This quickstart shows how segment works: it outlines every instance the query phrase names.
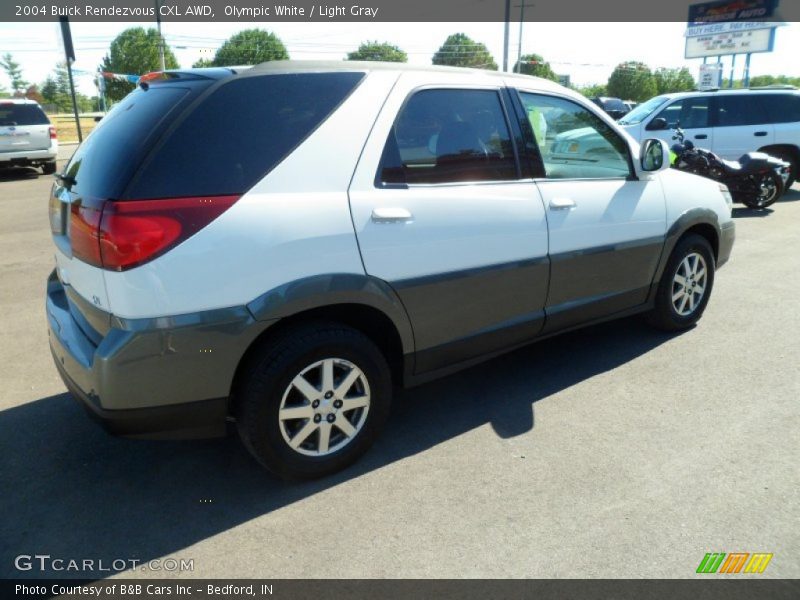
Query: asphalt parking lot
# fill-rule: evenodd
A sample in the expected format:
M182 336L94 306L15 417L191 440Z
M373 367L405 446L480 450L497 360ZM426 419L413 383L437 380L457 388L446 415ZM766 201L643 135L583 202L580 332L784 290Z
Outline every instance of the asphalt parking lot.
M283 484L262 471L234 439L193 442L154 442L117 439L104 434L66 394L49 354L43 300L45 279L54 266L46 210L50 179L21 169L0 177L0 500L0 576L39 576L14 570L14 556L40 553L67 559L192 559L192 573L136 572L137 576L364 578L368 577L585 577L690 578L706 552L769 552L775 555L762 577L800 578L800 408L800 316L800 185L762 214L736 207L737 239L730 263L719 272L708 310L697 328L676 337L653 332L637 319L606 324L538 344L442 380L398 394L387 430L365 459L339 476L305 484Z

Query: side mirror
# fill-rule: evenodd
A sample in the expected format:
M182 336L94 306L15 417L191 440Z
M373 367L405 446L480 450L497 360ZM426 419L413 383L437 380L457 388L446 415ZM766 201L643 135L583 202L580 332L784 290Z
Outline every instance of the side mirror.
M650 138L645 140L641 145L640 156L640 162L641 170L645 172L657 172L669 168L670 164L669 157L670 151L666 142L659 139Z
M647 125L646 129L651 131L667 129L668 125L666 119L662 117L656 118Z
M102 120L103 117L101 116L95 116L94 119L95 122L98 123Z

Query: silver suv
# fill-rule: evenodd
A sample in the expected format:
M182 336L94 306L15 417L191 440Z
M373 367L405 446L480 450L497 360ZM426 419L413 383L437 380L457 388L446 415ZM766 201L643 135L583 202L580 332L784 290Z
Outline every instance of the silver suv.
M44 174L55 174L58 145L55 127L51 123L39 104L34 101L26 99L2 99L0 103L0 169L18 166L41 167Z

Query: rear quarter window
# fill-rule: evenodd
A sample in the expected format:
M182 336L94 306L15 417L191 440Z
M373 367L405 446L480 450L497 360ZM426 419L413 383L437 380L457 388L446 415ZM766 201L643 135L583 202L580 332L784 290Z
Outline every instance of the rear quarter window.
M0 126L16 126L39 125L45 125L49 124L49 120L41 108L35 104L26 104L4 103L0 100Z
M771 94L759 96L759 100L767 116L768 121L772 123L787 123L800 121L800 95L796 94Z
M238 194L244 193L274 168L319 126L353 90L363 77L364 73L336 72L247 76L227 81L212 91L169 133L148 158L126 192L125 198L151 198Z

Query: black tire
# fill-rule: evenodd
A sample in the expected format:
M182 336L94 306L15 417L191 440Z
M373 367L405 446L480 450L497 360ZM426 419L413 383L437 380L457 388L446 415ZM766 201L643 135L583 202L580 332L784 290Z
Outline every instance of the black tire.
M372 341L360 332L340 324L329 322L316 322L290 328L261 347L244 367L244 374L235 391L235 415L240 436L246 448L264 466L279 477L292 480L318 478L334 473L350 465L369 449L381 430L389 413L392 390L390 370L382 353ZM293 380L310 365L331 358L341 359L358 367L366 379L369 390L369 406L364 420L357 432L341 448L323 456L308 456L292 448L284 435L288 435L278 416L282 401ZM305 425L313 426L310 419L298 419L288 424L297 427L294 434ZM320 434L318 429L305 439L316 441L319 450ZM332 435L341 438L345 432L331 425ZM343 418L343 412L333 418Z
M647 320L653 326L664 331L678 331L687 329L695 325L702 315L706 307L713 288L715 269L715 261L712 249L706 238L697 234L688 234L679 240L674 249L665 268L656 293L654 308L647 315ZM685 258L698 253L703 258L707 271L703 286L704 292L694 308L689 314L681 314L673 301L673 296L682 291L681 284L676 283L676 277L679 273ZM682 299L675 301L680 304Z
M761 175L754 176L756 179L754 183L760 187L762 181L772 190L768 197L755 196L748 194L741 194L741 201L749 208L758 210L767 208L776 202L784 194L784 186L782 178L772 170Z
M47 162L42 165L42 171L44 175L53 175L56 171L56 162L55 161L51 162Z

